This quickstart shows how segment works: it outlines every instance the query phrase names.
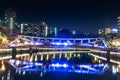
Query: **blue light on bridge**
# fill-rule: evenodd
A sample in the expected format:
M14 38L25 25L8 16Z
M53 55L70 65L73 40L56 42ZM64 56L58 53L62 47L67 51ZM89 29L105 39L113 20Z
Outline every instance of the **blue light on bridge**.
M65 43L58 42L55 42L51 43L51 44L59 46L65 46L74 45L72 43L64 42Z
M55 63L57 64L51 64L52 67L62 67L67 68L69 65L65 63L63 64Z
M64 46L68 46L68 43L64 43L63 42Z

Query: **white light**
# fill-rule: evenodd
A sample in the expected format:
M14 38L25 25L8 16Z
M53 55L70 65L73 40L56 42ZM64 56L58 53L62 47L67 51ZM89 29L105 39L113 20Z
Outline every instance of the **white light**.
M69 43L64 43L64 46L67 46L68 44Z

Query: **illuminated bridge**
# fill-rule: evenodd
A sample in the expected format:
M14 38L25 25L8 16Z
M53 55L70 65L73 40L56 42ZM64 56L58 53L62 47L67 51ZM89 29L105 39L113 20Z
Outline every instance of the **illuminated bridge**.
M46 45L50 47L51 46L66 46L64 47L70 46L74 47L75 46L81 46L92 47L103 48L107 48L108 47L105 41L103 40L105 39L99 38L49 38L39 37L25 36L19 35L21 36L18 36L15 40L8 44L9 47L25 46L30 46L28 45L37 46L46 46Z

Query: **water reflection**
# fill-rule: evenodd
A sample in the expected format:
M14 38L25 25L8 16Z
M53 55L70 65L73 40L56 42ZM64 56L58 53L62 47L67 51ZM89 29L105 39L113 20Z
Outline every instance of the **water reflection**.
M4 60L2 60L1 64L2 62L1 71L5 71L6 70L5 67Z
M43 59L43 55L41 55L41 62Z
M35 55L35 61L37 61L37 55Z
M28 55L23 57L19 57L15 60L14 65L19 66L20 69L21 67L21 70L17 69L17 66L16 69L11 66L6 62L9 60L2 61L0 62L1 66L1 70L4 71L3 74L0 79L3 80L17 80L16 78L21 78L18 80L26 80L25 78L26 78L25 76L31 77L33 76L37 78L35 79L32 78L30 79L27 78L27 80L36 80L39 78L40 79L49 80L51 79L46 79L46 77L50 77L47 75L51 75L54 71L58 71L54 73L57 74L57 72L62 72L64 71L69 73L67 74L76 73L82 73L82 74L84 73L89 74L90 70L92 75L94 70L94 74L95 73L99 72L96 66L98 66L99 65L90 66L91 63L92 64L97 64L102 62L102 60L100 60L97 58L92 56L87 53L65 53L59 52L61 53L50 53L46 54L40 53L42 54L28 56ZM112 72L115 73L120 72L120 66L113 66L112 68ZM22 64L27 64L28 62L29 64L30 65L19 65ZM89 64L90 65L85 66L84 64ZM20 59L23 62L19 62ZM34 65L38 65L37 66L33 66L33 65L34 64ZM35 63L33 62L37 62L39 63ZM79 64L83 64L83 65L81 65ZM37 69L35 70L32 69ZM29 63L33 63L31 64ZM23 66L23 70L22 68ZM101 67L100 69L102 69ZM41 63L43 64L40 64Z
M47 54L46 60L50 59L49 58L49 54Z
M60 52L59 57L60 60L62 56L62 55Z

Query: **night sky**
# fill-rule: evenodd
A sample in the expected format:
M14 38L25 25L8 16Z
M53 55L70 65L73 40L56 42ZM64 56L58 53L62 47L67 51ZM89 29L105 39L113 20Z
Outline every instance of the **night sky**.
M4 11L4 9L11 8L12 8L16 11L17 15L17 22L39 22L43 21L47 22L47 24L51 27L57 27L62 28L60 27L66 28L71 30L75 30L79 29L82 32L98 32L96 31L100 28L109 27L117 27L117 17L120 16L120 1L110 0L73 0L0 0L0 15L2 18Z

